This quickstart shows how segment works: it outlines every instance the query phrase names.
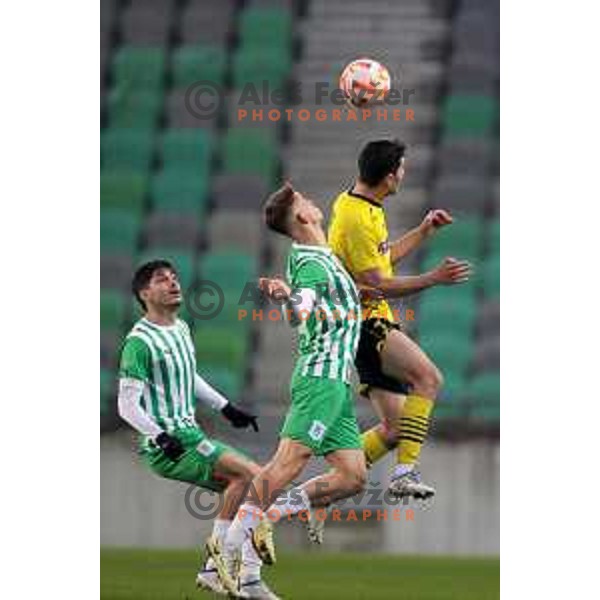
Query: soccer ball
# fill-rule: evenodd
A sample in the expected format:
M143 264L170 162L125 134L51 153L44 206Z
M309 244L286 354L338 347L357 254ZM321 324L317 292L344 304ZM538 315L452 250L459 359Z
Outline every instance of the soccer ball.
M391 87L391 78L388 69L380 63L374 60L367 58L360 58L349 63L343 70L340 76L339 83L339 87L343 92L350 104L355 107L364 108L370 105L382 102L389 91Z

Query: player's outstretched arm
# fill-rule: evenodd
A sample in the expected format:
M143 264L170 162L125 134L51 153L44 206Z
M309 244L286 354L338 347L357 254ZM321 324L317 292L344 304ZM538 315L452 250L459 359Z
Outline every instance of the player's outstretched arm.
M249 414L239 409L232 404L221 394L206 382L200 375L196 373L194 381L194 388L197 399L211 408L220 411L227 420L231 423L234 428L245 428L251 426L255 431L259 430L257 422L257 416Z
M419 275L409 276L384 277L379 269L375 269L359 273L356 278L360 288L370 290L369 294L374 294L374 289L379 291L379 297L388 298L397 298L407 296L438 285L453 285L467 282L471 273L471 265L466 261L447 257L436 267L430 271Z
M419 247L422 242L441 228L452 223L453 219L449 212L441 209L435 209L428 212L421 223L416 227L409 231L399 239L391 244L390 248L391 260L393 264L405 257Z

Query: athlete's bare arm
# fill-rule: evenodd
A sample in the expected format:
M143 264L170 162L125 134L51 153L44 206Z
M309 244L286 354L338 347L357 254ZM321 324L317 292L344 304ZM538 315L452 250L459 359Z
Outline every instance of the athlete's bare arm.
M413 294L437 285L452 285L467 282L471 272L471 265L466 261L447 257L436 267L430 271L419 275L385 277L380 269L371 269L358 273L355 278L356 282L361 286L367 286L379 290L381 297L390 298L398 298Z
M390 253L392 263L396 263L416 249L423 241L429 237L439 229L453 222L453 218L449 212L441 209L435 209L428 212L421 223L416 227L409 231L390 245Z

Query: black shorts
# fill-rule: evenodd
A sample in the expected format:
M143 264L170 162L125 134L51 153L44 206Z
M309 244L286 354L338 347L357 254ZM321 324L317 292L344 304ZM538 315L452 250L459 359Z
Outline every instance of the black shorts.
M409 384L400 381L384 374L382 370L380 353L389 332L393 330L401 330L400 324L381 318L370 318L362 321L359 343L355 362L360 381L359 390L360 394L368 397L371 388L380 388L391 392L405 395L409 393L410 388Z

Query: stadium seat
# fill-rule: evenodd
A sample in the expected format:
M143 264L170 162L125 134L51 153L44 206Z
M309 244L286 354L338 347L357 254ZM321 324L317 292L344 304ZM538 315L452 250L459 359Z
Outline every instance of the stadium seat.
M113 70L115 86L124 88L128 90L156 92L162 91L166 59L164 50L160 48L122 47L116 52Z
M437 254L469 258L478 257L481 252L484 236L483 220L475 216L466 216L461 218L457 218L454 223L449 226L442 228L429 242L428 247Z
M116 385L114 372L107 369L101 368L100 373L100 411L101 415L106 415L109 413L111 406L116 402L116 398L114 396L116 392Z
M233 251L216 253L207 253L200 259L199 272L203 278L218 282L225 282L225 287L234 287L243 290L245 282L256 277L257 271L256 259L246 253Z
M198 219L190 219L188 215L169 212L165 213L155 211L150 215L145 224L144 231L144 238L148 246L153 247L184 247L195 248L198 244L200 237L200 229Z
M102 255L115 254L131 255L135 252L138 242L141 226L141 222L138 216L134 211L130 213L122 210L106 209L101 211L101 251Z
M115 290L101 290L101 309L100 318L102 331L119 332L125 323L125 319L127 315L127 310L128 303L126 297L122 292Z
M220 208L228 208L259 212L262 204L266 197L269 190L269 186L265 178L258 175L250 175L220 174L213 179L212 194L216 205Z
M101 256L101 268L100 273L101 287L104 289L117 289L129 291L131 279L133 274L133 262L131 253L122 255L117 254L113 254L108 250L103 250Z
M291 68L291 60L289 56L277 49L272 50L264 49L248 51L240 47L233 59L233 84L236 89L249 89L247 84L255 84L258 95L262 87L262 82L267 81L271 90L281 89Z
M196 169L200 169L203 173L208 171L212 159L213 143L213 139L210 132L200 129L167 129L162 137L160 148L160 153L163 164L165 168L172 167Z
M473 369L475 372L498 371L500 364L500 340L498 335L488 335L477 342L474 350L473 361Z
M263 229L262 222L253 212L236 210L217 210L211 214L210 225L207 229L209 245L212 251L219 251L230 247L256 255L260 252L266 231Z
M101 332L100 343L100 362L102 367L110 368L117 364L119 349L121 343L121 339L119 335L113 331Z
M230 174L258 174L273 183L278 164L275 144L271 136L267 136L264 131L259 132L251 130L244 130L234 129L227 132L223 141L222 152L223 172Z
M480 335L493 334L499 333L500 321L500 304L498 299L490 299L480 304L477 320L477 329Z
M500 376L498 372L487 372L476 376L467 384L467 392L471 405L471 413L474 417L493 420L497 419L499 415L500 399Z
M134 172L118 171L110 171L104 170L101 174L101 205L102 211L109 209L116 209L128 212L135 215L141 215L144 208L145 196L147 188L147 180L142 174Z
M234 335L229 329L216 327L210 323L205 324L198 324L194 336L197 360L199 364L222 365L220 366L228 367L236 372L242 371L245 367L248 350L248 340L247 336Z
M201 219L205 212L208 196L208 175L207 168L202 168L198 165L196 169L166 168L156 174L151 183L151 200L153 208L161 212L169 212L186 214L193 218Z
M473 136L483 136L489 134L497 124L498 114L498 102L495 96L460 95L448 96L445 104L443 121L446 133L450 135Z
M121 34L124 44L143 47L152 46L165 46L168 42L171 28L172 6L171 2L162 2L149 5L138 5L134 4L124 9L121 19Z
M472 335L474 330L476 313L476 299L474 286L468 284L461 286L457 286L440 290L430 290L421 299L415 311L415 317L420 342L431 341L443 333L448 333L458 338L469 339Z
M189 287L194 280L195 255L193 251L175 247L165 248L167 247L153 247L145 249L137 261L138 266L148 261L160 259L164 259L172 262L178 272L181 284L185 294L185 288Z
M212 100L208 97L201 97L197 99L194 93L187 94L186 90L173 90L169 95L166 102L166 115L168 127L176 129L199 129L212 130L216 128L223 108L216 98ZM211 108L211 102L214 103L214 110L203 109L204 106Z
M102 132L101 141L101 152L102 168L111 169L123 169L147 171L152 163L154 136L152 131L113 129L109 129Z
M208 81L217 85L222 85L224 79L226 67L226 53L221 47L204 45L205 46L182 46L173 53L173 86L176 88L187 88L196 82L201 81Z
M163 101L162 94L158 93L142 92L132 92L128 90L117 88L110 93L108 101L108 110L109 126L117 128L125 128L149 130L156 126L161 110Z
M185 44L209 43L225 47L232 30L232 16L234 8L234 3L217 0L197 0L189 2L185 8L180 12L181 18L179 25L179 33Z
M227 398L235 401L239 396L242 389L244 378L244 374L218 365L213 365L206 363L198 363L198 370L200 374L209 384L213 386Z
M433 194L432 205L438 208L444 208L449 210L457 217L466 216L481 215L485 212L488 200L491 193L491 186L487 177L472 175L468 176L455 173L454 175L438 179L436 182Z
M467 387L464 377L455 373L448 372L443 364L440 365L444 375L444 384L434 410L433 415L434 421L446 419L451 419L460 418L466 416L468 406L466 393Z
M461 335L457 335L453 332L441 332L422 341L421 346L425 350L432 360L436 363L446 376L450 373L456 377L464 377L473 355L473 345L470 337L466 337Z
M439 155L439 177L446 177L455 174L468 174L481 175L490 173L497 164L498 147L495 141L489 139L471 138L450 138L443 139Z
M489 221L488 228L488 252L495 254L500 254L500 223L499 219L493 219Z
M241 13L239 28L240 45L245 51L252 48L263 48L268 47L277 49L281 51L290 49L292 34L292 14L284 8L274 8L250 7Z
M484 294L486 298L499 296L500 292L500 255L492 255L486 259L481 267L482 275L479 280L483 286Z

